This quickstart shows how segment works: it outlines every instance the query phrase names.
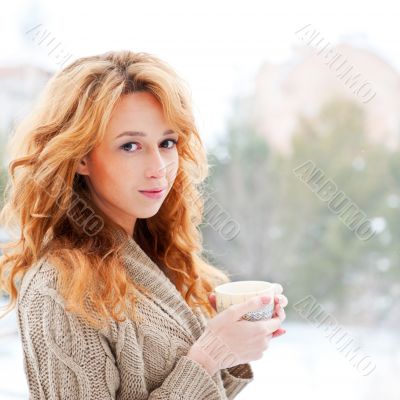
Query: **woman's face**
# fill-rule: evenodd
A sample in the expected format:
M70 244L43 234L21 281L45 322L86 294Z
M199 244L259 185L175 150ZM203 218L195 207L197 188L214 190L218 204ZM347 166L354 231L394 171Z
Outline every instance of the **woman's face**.
M161 105L153 95L147 92L137 92L122 96L113 113L107 126L104 140L95 147L87 156L82 159L77 172L84 175L91 192L93 200L103 211L119 224L132 236L135 223L137 218L149 218L156 214L160 208L175 180L179 162L177 149L174 141L178 141L178 133L172 131L165 121ZM158 188L165 188L159 198L152 198L141 192Z

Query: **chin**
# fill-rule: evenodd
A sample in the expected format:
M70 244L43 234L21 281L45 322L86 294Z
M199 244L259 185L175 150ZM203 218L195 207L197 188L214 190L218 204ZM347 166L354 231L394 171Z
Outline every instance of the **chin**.
M138 218L139 218L143 219L152 217L157 214L160 208L161 207L159 207L155 208L146 210L141 210L143 211L135 214L136 216L137 214Z

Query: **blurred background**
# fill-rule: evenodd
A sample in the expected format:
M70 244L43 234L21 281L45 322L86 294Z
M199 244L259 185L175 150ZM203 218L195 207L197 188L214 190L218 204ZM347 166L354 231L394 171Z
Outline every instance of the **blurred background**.
M400 251L398 247L400 228L395 219L400 207L400 53L398 49L399 17L395 2L382 1L377 4L355 1L318 2L208 1L116 1L109 3L86 1L15 0L2 3L0 17L0 146L2 191L7 178L7 156L3 146L13 128L26 113L51 75L79 57L117 49L151 52L169 62L191 87L196 118L209 156L210 176L206 183L207 195L203 231L205 256L217 266L228 269L232 280L264 280L281 283L289 301L283 326L288 333L273 340L263 358L252 363L256 379L238 395L238 399L273 398L341 399L346 400L399 399L400 343ZM15 314L10 314L0 322L0 399L28 399ZM7 241L7 234L0 229L0 240Z

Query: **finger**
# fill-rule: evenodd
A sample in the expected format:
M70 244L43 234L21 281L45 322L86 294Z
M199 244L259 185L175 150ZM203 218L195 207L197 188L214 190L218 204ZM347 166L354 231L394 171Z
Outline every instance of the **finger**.
M279 301L277 297L275 297L275 301L273 313L272 317L277 317L280 305L279 306Z
M268 330L272 333L281 328L282 321L278 318L280 317L273 317L266 321L266 324L268 328Z
M286 315L285 311L281 306L277 314L277 315L281 322L282 322L286 319Z
M217 310L216 305L216 297L214 293L210 293L212 294L209 294L209 301L212 306L215 310Z
M263 308L274 300L269 296L263 295L261 296L255 296L246 301L242 303L232 305L226 310L229 310L231 314L235 321L239 320L243 315L249 312L260 310L258 309Z
M279 300L279 302L282 307L286 307L288 303L288 300L286 296L282 294L281 294L277 296Z
M282 299L281 301L280 294L279 296L275 296L274 301L275 305L274 303L274 311L276 311L276 312L281 308L283 307L281 303Z
M273 339L275 337L276 337L280 336L286 333L286 330L282 328L280 328L272 334Z
M280 304L276 302L274 310L273 317L277 317L283 322L285 320L286 316L285 312L283 308Z

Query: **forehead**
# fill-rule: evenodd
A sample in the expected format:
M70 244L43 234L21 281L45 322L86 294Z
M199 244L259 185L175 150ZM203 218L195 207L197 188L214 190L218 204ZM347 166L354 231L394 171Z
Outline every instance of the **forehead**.
M161 103L151 93L145 92L137 92L124 95L119 99L114 109L108 125L111 128L119 128L141 130L145 130L146 126L158 126L166 124ZM119 132L115 132L116 136Z

